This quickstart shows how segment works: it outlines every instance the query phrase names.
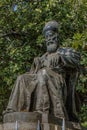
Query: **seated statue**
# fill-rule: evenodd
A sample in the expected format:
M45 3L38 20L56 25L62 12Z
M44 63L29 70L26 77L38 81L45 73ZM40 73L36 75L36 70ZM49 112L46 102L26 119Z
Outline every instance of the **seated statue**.
M19 76L18 77L15 83L12 91L10 97L5 113L12 112L19 112L24 111L31 112L46 113L53 114L55 117L64 118L68 120L76 120L76 113L75 94L75 85L78 77L78 73L80 58L80 54L73 49L71 48L61 48L59 47L58 36L58 23L55 21L51 21L47 23L43 29L43 33L45 37L47 49L47 51L43 56L35 58L30 70L30 72L26 72L26 73Z

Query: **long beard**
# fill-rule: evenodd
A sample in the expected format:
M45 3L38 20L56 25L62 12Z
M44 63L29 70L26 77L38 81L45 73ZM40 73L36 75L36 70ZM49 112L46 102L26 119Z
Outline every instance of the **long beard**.
M58 47L58 45L56 44L51 44L47 46L47 52L51 53L56 52L56 51Z

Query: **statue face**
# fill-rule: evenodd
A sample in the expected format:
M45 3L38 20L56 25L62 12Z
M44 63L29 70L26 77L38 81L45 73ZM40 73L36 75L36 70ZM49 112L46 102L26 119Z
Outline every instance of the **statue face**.
M58 34L51 30L45 32L45 37L47 49L48 52L51 53L56 51L58 47Z

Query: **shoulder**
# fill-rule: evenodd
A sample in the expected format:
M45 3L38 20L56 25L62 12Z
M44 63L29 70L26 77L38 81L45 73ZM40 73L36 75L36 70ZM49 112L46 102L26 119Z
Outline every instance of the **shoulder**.
M48 52L47 52L41 56L41 59L46 58L48 56Z
M59 55L69 56L76 57L80 58L80 52L76 51L75 49L71 48L67 47L69 48L62 47L64 48L58 48L57 53L61 54Z

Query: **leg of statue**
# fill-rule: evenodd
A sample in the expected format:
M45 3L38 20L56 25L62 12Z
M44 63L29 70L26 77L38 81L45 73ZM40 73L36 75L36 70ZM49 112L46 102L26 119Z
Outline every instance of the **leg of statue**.
M8 105L6 110L7 112L16 111L29 111L31 99L31 94L33 91L36 85L35 75L30 75L29 73L25 73L27 74L24 74L18 77L15 83L13 90L12 90Z
M24 79L24 75L22 75L18 77L16 81L13 89L11 93L11 94L7 108L8 112L10 110L17 111L21 111L23 107L24 103L25 102L28 100L25 98L25 95L26 91ZM28 97L29 96L30 98L30 95L26 96ZM25 104L26 106L26 102Z
M50 96L52 102L54 115L57 117L64 118L68 119L67 113L64 105L64 98L66 98L65 96L63 99L63 96L62 89L66 87L65 81L62 74L55 73L54 71L47 69L46 68L48 79L48 83L47 81L48 85L48 88Z
M53 107L54 111L53 109L54 113L54 114L56 117L65 118L65 117L63 109L63 104L61 100L59 95L58 94L58 93L53 84L50 79L49 81L48 79L48 86L50 87L49 90L50 96L52 101Z
M47 112L48 113L50 105L49 100L49 96L47 88L47 81L46 76L43 70L40 70L37 74L38 83L36 93L37 93L36 96L37 94L36 107L36 111L41 112L39 113Z

